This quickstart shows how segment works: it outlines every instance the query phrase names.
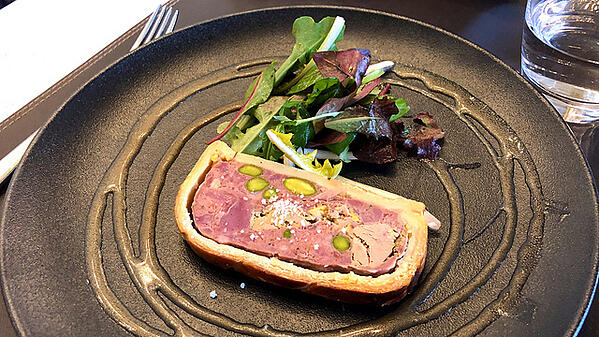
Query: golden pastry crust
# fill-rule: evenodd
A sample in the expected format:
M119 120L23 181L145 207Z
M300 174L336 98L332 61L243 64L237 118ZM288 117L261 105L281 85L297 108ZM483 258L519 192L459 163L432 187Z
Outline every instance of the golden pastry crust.
M207 148L181 186L177 195L175 205L175 215L179 230L195 252L207 261L223 268L232 268L250 277L283 287L302 290L307 293L318 295L334 300L352 303L373 303L381 305L388 305L401 300L416 283L424 265L426 255L428 230L424 216L425 208L424 204L381 190L346 179L331 179L308 172L256 157L234 152L224 142L216 141ZM352 272L322 272L305 268L271 257L263 256L231 246L222 244L201 235L194 227L191 212L191 206L197 189L213 165L218 162L233 160L254 165L283 174L291 175L309 180L327 188L340 189L350 198L361 200L385 209L392 209L400 212L406 223L408 242L404 256L399 260L392 272L375 277L356 274Z

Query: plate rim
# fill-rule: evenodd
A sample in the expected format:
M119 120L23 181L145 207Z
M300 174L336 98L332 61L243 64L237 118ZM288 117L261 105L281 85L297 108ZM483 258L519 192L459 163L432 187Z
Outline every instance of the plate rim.
M13 186L21 174L23 165L33 147L45 132L49 124L53 122L57 116L73 99L80 91L116 65L132 55L162 40L204 24L212 23L221 20L255 13L280 11L294 9L335 9L387 16L397 20L405 21L431 29L465 44L488 57L495 63L500 65L513 75L523 84L548 108L575 146L575 154L586 164L585 178L591 182L591 188L594 193L595 215L599 218L599 190L596 182L593 177L589 161L584 154L571 129L547 99L539 92L517 71L489 51L463 37L435 25L410 17L375 9L336 5L290 5L259 8L222 15L204 20L162 36L132 51L128 52L102 69L88 80L81 85L55 110L33 138L12 174L2 206L2 216L0 220L0 242L5 236L7 210L13 196L14 191ZM22 324L14 312L12 300L8 295L6 283L6 262L4 261L5 251L4 245L0 245L0 280L2 293L9 317L18 335L23 336L25 330ZM599 245L594 260L594 284L590 292L585 298L585 308L581 314L575 316L577 322L574 326L570 326L571 336L577 336L585 322L598 287L599 281Z

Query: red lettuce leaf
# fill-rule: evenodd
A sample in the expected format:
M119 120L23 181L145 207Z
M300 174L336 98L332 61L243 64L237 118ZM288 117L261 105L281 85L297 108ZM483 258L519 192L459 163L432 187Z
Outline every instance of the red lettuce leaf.
M398 111L393 100L386 98L377 98L370 104L368 112L370 116L380 117L380 124L385 124L385 129L384 137L375 137L371 135L360 135L352 144L352 151L358 160L378 164L388 163L397 160L398 156L397 140L403 129L402 123L392 123L388 122L390 116Z
M314 53L313 59L323 77L330 77L337 78L346 87L355 83L356 86L360 86L363 77L368 67L370 60L370 51L365 49L348 49L350 50L338 51L327 51Z
M413 117L417 123L422 123L424 126L437 129L440 129L437 123L434 119L433 116L428 113L424 112L426 113L419 113L414 115Z
M367 162L380 164L395 161L398 157L398 145L401 144L404 148L414 152L419 159L436 159L441 148L440 143L444 137L444 133L440 128L430 113L418 113L411 117L400 118L392 122L388 122L388 117L398 111L393 99L381 98L372 102L367 115L382 118L376 122L384 121L390 129L384 128L385 132L380 133L378 138L370 133L362 132L351 145L352 151L358 160Z
M316 116L331 112L341 111L345 108L356 103L365 97L380 84L380 77L368 83L359 91L343 97L337 98L331 98L326 101L317 112L315 115ZM315 130L319 131L323 128L324 124L324 120L318 120L314 122Z
M407 128L402 134L403 146L408 149L415 151L417 157L421 159L436 159L441 148L440 144L437 143L444 138L444 133L440 128L437 123L429 113L418 113L412 117L414 122L412 126Z
M388 163L397 160L398 154L397 144L395 140L384 138L374 139L376 138L363 135L358 135L358 136L351 145L352 152L357 159L361 161L378 164Z
M308 142L307 147L313 147L325 145L329 145L339 143L346 139L346 133L344 133L329 129L324 129L317 134L314 138Z
M395 101L386 97L380 98L381 97L374 99L370 106L370 109L379 114L383 116L388 121L390 117L398 112L398 109L395 103Z
M317 112L314 116L319 116L326 113L333 112L342 111L344 106L346 106L352 95L350 95L338 98L331 98L326 101ZM324 127L324 119L320 119L313 122L314 128L317 133L321 131Z
M364 85L364 87L360 90L354 94L348 103L348 105L352 105L358 102L364 98L381 83L381 78L377 78L377 79L371 81Z
M345 106L347 106L347 104L351 97L351 95L350 95L338 98L331 98L326 101L317 112L314 116L318 116L326 113L333 112L342 111Z

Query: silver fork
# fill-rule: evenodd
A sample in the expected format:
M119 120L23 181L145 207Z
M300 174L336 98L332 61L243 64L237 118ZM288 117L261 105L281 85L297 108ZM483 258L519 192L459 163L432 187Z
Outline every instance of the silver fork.
M178 10L173 11L172 7L160 4L154 11L130 50L131 51L137 48L143 44L145 44L161 36L172 32L178 18Z

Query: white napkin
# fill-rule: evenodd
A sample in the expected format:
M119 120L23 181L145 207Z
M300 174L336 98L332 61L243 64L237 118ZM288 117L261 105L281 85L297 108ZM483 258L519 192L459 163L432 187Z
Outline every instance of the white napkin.
M18 0L0 10L0 67L0 121L4 120L50 87L154 11L157 6L165 0L110 0L92 1L70 0ZM13 170L29 143L31 137L0 161L0 182Z

